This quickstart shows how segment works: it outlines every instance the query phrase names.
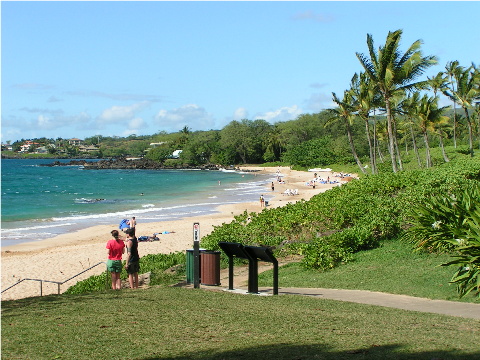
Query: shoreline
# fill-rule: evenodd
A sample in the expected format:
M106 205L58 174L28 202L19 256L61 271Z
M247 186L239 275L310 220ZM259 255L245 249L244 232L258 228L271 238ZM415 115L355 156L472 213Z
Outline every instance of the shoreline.
M61 282L100 262L107 261L105 245L110 238L110 231L117 228L116 224L111 225L96 225L77 231L48 239L2 247L2 290L25 278L55 281ZM200 238L211 233L215 227L231 222L235 216L245 212L259 212L263 210L259 201L222 205L218 206L213 214L189 217L179 219L148 223L142 223L138 217L137 236L169 231L173 233L158 235L161 241L139 242L140 256L159 253L168 253L187 250L193 247L193 222L200 223ZM301 200L308 200L313 196L346 182L344 181L334 184L316 184L315 188L304 185L315 177L313 172L295 171L287 167L265 167L239 166L240 171L255 171L259 174L271 175L280 172L285 183L274 182L274 192L269 185L265 189L264 195L270 199L268 208L278 207ZM2 294L2 300L10 300L40 295L40 284L36 281L25 281ZM61 293L76 282L101 273L105 270L103 265L99 265L61 286ZM58 289L56 284L43 283L43 295L56 294ZM318 172L318 177L336 179L333 172ZM285 189L298 189L298 195L284 195Z

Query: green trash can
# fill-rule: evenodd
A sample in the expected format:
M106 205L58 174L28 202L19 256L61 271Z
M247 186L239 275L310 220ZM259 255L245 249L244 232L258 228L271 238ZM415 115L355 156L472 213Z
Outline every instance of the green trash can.
M189 249L187 250L186 251L186 284L190 284L194 283L194 251L193 249ZM200 271L199 275L201 279L201 256L199 256L200 265ZM205 249L200 249L200 254L205 251L207 250Z

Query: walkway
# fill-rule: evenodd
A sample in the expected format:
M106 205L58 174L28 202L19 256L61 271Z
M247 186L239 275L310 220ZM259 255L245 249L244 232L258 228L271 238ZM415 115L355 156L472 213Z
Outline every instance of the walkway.
M314 288L279 288L279 295L300 295L328 299L373 305L407 310L447 315L475 319L480 320L480 304L458 302L454 301L436 300L408 296L361 290L348 290L336 289ZM266 295L270 296L273 292L273 288L259 288L259 295ZM216 286L201 286L201 288L208 289L222 289L229 292L228 287ZM247 289L240 288L230 291L238 293L247 294Z
M284 288L280 287L278 290L279 295L300 295L328 299L373 305L401 309L405 310L439 314L475 319L480 320L480 304L474 303L465 303L456 301L434 300L409 296L362 290L349 290L317 288ZM242 267L235 267L234 278L234 286L235 290L228 290L228 269L222 269L220 278L222 285L218 286L209 286L201 285L201 289L230 291L247 295L248 271L248 267ZM273 294L273 288L259 288L259 295L269 296ZM264 265L259 265L259 273L267 269L271 268L270 264Z

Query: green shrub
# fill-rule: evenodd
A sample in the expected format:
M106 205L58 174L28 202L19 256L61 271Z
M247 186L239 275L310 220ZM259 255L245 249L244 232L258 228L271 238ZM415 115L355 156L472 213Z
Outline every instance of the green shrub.
M183 252L174 252L176 253L164 254L150 254L141 258L140 263L140 274L151 272L151 284L156 285L162 283L174 283L179 277L185 275L185 268L180 266L177 271L170 274L162 274L168 269L178 265L185 265L186 259L186 254ZM84 280L78 282L74 285L68 288L65 292L67 294L78 294L99 291L103 291L111 287L111 282L110 273L105 272L99 275L94 275ZM121 279L124 280L128 278L128 274L124 268L122 268Z
M410 210L410 221L411 226L402 237L413 244L417 250L432 252L445 252L452 255L453 260L441 265L446 266L457 265L457 270L453 275L451 282L456 284L458 292L462 297L474 290L480 297L480 186L478 183L450 193L440 194L426 198L424 203L419 204Z

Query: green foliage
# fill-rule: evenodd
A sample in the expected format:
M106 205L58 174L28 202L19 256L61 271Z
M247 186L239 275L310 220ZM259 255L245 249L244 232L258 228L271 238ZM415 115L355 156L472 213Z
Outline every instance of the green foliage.
M185 276L185 270L186 256L185 252L174 252L176 253L164 254L150 254L143 257L140 259L141 273L151 272L150 285L157 285L165 283L175 283L179 278L179 276ZM176 271L167 274L164 270L170 269L176 267Z
M99 275L94 275L84 280L78 282L74 285L68 288L64 293L67 294L78 294L87 293L106 290L106 289L110 288L111 282L110 278L110 274L107 275L107 271L106 271Z
M324 137L319 139L310 140L291 148L283 154L282 159L283 162L307 167L324 166L337 162L337 155L333 152L331 139L327 137Z
M457 265L458 269L450 281L456 284L459 293L462 297L474 289L480 297L480 186L477 182L461 190L456 189L450 193L433 195L424 202L411 209L410 220L411 225L404 237L415 245L418 250L431 251L442 251L452 254L453 260L442 265L445 266Z
M151 285L156 285L167 282L168 283L174 283L178 278L179 274L184 275L184 268L182 268L186 261L186 256L184 252L174 252L176 253L164 254L150 254L141 258L140 263L140 273L144 274L145 273L151 272ZM95 275L83 280L68 288L65 292L67 294L79 294L106 290L110 288L111 281L110 274L106 271L99 275ZM165 270L175 267L179 265L178 270L169 274L164 274ZM122 268L121 279L124 280L128 278L128 276L124 268Z
M145 158L162 163L172 154L173 150L174 149L169 146L160 146L150 150L146 155Z
M202 246L208 249L218 250L218 241L236 242L244 244L271 247L277 256L283 254L296 254L303 255L303 266L310 269L328 270L342 263L348 262L356 252L377 247L384 239L398 239L414 220L415 209L425 206L427 199L433 198L439 194L458 194L471 186L477 186L480 178L480 160L465 157L438 167L422 170L414 170L395 173L389 172L377 175L366 175L360 180L354 180L346 184L315 196L308 201L302 201L277 208L264 209L261 213L244 213L235 217L232 222L215 228L213 232L202 239ZM464 209L461 213L463 217L457 216L457 225L463 224L462 231L467 231L463 219L467 217L472 218L472 208L462 204ZM473 269L467 274L472 284L476 273L474 267L464 265L463 268ZM476 192L463 202L472 204L480 198ZM474 244L469 242L469 248L462 249L464 256L467 251L476 254ZM425 220L425 227L430 227L436 214ZM440 202L437 202L429 208L437 210L442 209ZM466 275L463 271L454 276L456 280ZM470 230L469 237L473 238L474 230ZM455 258L458 262L465 258ZM473 254L471 258L477 261Z
M452 268L437 266L441 263L446 263L451 260L448 254L434 254L422 252L413 252L410 243L394 239L382 241L379 247L365 251L361 251L351 255L351 259L340 266L324 271L306 269L300 262L287 264L280 267L279 274L279 284L283 287L346 289L366 290L385 293L406 295L431 299L465 302L480 303L480 299L472 294L459 298L455 291L455 285L449 283L452 276ZM273 269L259 274L259 287L267 287L272 285Z

